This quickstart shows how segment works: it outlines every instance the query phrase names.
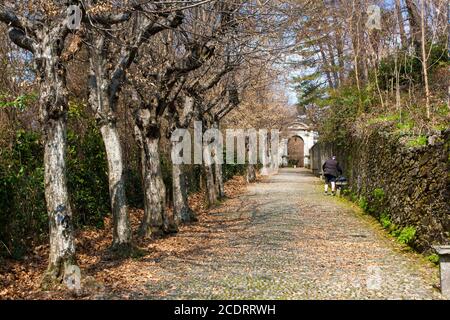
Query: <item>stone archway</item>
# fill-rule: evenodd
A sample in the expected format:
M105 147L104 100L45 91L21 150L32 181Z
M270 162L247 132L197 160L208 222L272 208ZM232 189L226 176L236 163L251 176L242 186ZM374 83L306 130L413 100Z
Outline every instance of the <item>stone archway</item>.
M298 153L302 152L303 156L298 165L303 167L310 168L310 150L313 145L317 142L318 138L318 133L311 129L308 125L303 122L301 117L298 117L296 120L283 128L281 134L281 146L279 150L279 160L282 166L288 166L289 156L293 157L292 150L293 148L297 160L300 155ZM290 143L298 146L289 148L288 145ZM299 148L301 143L303 141L303 148ZM291 148L291 152L287 151Z
M304 142L303 138L297 135L296 135L289 138L288 143L287 149L288 163L290 165L295 165L298 167L304 167L305 163L304 162Z

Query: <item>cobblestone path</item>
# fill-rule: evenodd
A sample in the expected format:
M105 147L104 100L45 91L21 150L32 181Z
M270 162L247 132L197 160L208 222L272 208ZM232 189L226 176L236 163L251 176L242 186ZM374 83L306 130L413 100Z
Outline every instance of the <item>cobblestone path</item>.
M441 299L439 292L434 286L438 283L438 269L416 254L410 252L387 236L373 219L363 215L344 201L334 197L323 195L321 181L304 169L282 169L278 174L250 186L246 194L234 199L230 199L212 213L215 222L211 223L208 244L203 247L195 247L189 254L168 256L151 266L149 272L155 276L145 284L145 298L156 299L354 299ZM189 242L190 232L178 234Z

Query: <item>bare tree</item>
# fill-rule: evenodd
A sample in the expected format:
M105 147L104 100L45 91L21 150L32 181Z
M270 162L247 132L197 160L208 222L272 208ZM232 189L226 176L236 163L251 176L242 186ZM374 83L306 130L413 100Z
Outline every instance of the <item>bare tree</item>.
M112 214L113 212L113 241L112 248L122 254L127 254L131 247L131 232L129 222L126 196L125 191L125 179L123 157L119 134L117 128L117 106L119 94L124 84L127 73L138 54L140 47L152 37L164 30L175 28L182 23L183 17L180 11L169 13L146 14L151 10L158 12L163 11L164 7L158 6L147 6L141 5L129 8L123 8L124 12L120 14L111 14L96 20L90 19L91 23L88 27L89 33L88 37L89 45L90 69L89 92L89 101L94 113L102 135L106 150L109 172L109 180ZM116 35L110 30L115 23L120 23L128 21L128 26L121 26L122 34Z
M160 235L165 232L177 232L178 226L174 219L167 216L165 205L166 192L161 173L159 151L159 143L162 133L161 120L169 105L174 103L185 81L186 74L198 68L212 56L214 49L208 45L207 41L203 40L199 43L193 43L186 47L185 57L178 57L170 64L164 63L162 68L151 66L150 70L140 69L141 77L133 79L133 87L137 94L138 102L135 112L135 122L143 153L143 164L145 203L145 212L140 231L141 235L147 237ZM150 76L152 81L148 84L145 79Z
M67 189L66 168L66 141L68 98L66 68L62 60L62 56L66 45L66 40L70 32L66 11L68 5L77 3L75 1L64 1L60 4L52 3L51 9L46 10L39 1L28 14L18 12L16 3L12 2L0 4L0 20L8 25L8 33L10 40L20 47L32 53L33 57L35 75L39 84L40 96L39 100L40 110L40 118L43 125L45 144L44 164L45 168L45 195L49 219L50 235L50 250L48 267L43 280L43 285L50 285L57 281L61 281L71 266L76 265L75 246L73 232L72 213Z
M407 9L409 21L410 31L410 40L413 45L418 55L421 51L421 45L422 47L421 40L422 36L421 35L422 31L421 30L421 14L420 14L416 4L415 4L414 0L405 0L405 4Z
M167 134L171 136L175 129L183 129L187 130L194 118L199 119L198 101L202 100L201 96L216 86L225 75L233 69L233 64L227 64L220 67L213 64L202 67L208 71L206 73L200 69L196 74L190 74L186 83L183 87L182 99L182 103L169 105L168 112L171 122L170 129ZM187 200L187 187L183 171L183 165L177 164L173 164L173 187L174 213L176 221L189 222L197 219L194 213L189 207ZM171 141L174 143L177 141Z
M402 48L403 47L404 49L407 45L407 39L405 30L404 21L403 17L402 10L401 0L395 0L395 8L398 24L400 35Z
M425 1L421 0L420 28L421 30L421 40L420 42L421 46L422 64L424 80L425 89L426 109L426 115L429 120L431 116L430 103L430 93L428 75L428 60L426 48L426 39L425 41L426 33L425 8Z
M164 39L141 52L141 59L145 56L157 63L149 64L149 68L140 70L141 75L140 79L134 79L133 84L140 102L135 112L137 136L143 148L144 178L144 187L146 195L146 209L140 231L143 236L159 235L164 232L176 232L180 222L195 219L194 215L187 205L187 193L183 181L181 167L177 165L173 166L174 215L169 217L165 209L165 189L163 184L159 167L159 153L158 144L162 134L161 119L168 112L172 129L175 125L188 126L194 114L196 102L191 100L192 96L186 94L189 90L184 89L189 78L192 86L196 86L194 80L198 76L191 76L197 69L204 68L196 74L201 75L208 69L214 77L210 82L201 85L202 89L196 88L201 91L213 86L215 81L219 81L224 71L213 71L210 63L205 64L219 52L220 42L231 28L232 22L232 13L237 9L236 5L229 2L213 2L204 6L190 9L186 13L185 22L179 31L170 33L164 38L169 40L166 45ZM183 111L179 112L176 107L178 98L182 88L184 93ZM174 41L178 46L172 47Z

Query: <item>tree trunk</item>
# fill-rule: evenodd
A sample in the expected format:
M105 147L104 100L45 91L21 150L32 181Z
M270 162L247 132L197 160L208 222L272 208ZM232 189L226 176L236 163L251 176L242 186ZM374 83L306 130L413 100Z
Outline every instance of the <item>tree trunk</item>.
M173 164L172 169L173 195L174 217L175 224L178 225L181 223L191 222L198 221L195 212L189 207L186 180L183 170L184 165L180 164Z
M48 267L43 277L42 286L47 289L57 282L61 282L70 272L69 267L76 265L75 248L73 229L73 217L68 195L66 171L66 152L67 142L66 138L67 126L68 96L66 84L66 70L60 60L61 48L61 39L55 39L43 32L41 48L42 52L36 54L37 69L40 74L40 103L41 119L43 123L45 140L44 165L45 196L49 222L50 249Z
M344 82L345 67L344 56L344 46L342 37L338 30L335 33L335 38L337 57L339 69L338 68L339 82L339 86L341 86Z
M407 40L405 30L403 17L402 12L401 0L395 0L395 10L397 17L400 35L401 43L402 48L406 48L407 44Z
M125 253L129 251L131 247L131 239L132 239L128 213L126 194L126 184L123 164L122 149L117 128L114 123L101 125L100 130L103 140L105 146L108 165L108 170L109 188L112 214L113 218L113 236L112 249L119 252Z
M166 232L177 232L177 227L173 218L169 219L166 209L166 189L162 177L159 152L159 133L152 135L142 135L143 141L144 158L142 162L143 164L144 195L145 199L144 217L140 227L140 235L144 237L158 237L162 235Z
M222 160L223 154L222 150L219 150L215 149L214 152L214 170L215 186L217 198L219 200L223 199L225 196L224 188L223 173ZM219 123L218 121L214 121L212 127L218 130L220 129Z
M67 188L65 155L66 151L66 120L64 116L54 119L49 119L45 126L45 132L46 136L44 161L45 173L45 195L49 220L50 250L48 268L44 276L43 283L44 287L50 286L54 283L63 279L69 266L76 265L74 236L73 231L72 211L70 206Z
M204 171L206 183L206 189L208 204L209 207L215 206L217 203L217 197L215 183L214 174L212 165L206 165L206 164L202 167L204 167Z
M256 173L255 166L252 164L247 164L247 166L246 179L248 183L251 183L256 181Z
M322 46L320 44L319 47L319 51L321 55L322 61L323 64L325 69L324 69L329 88L334 88L334 85L331 74L331 69L332 69L329 63L325 53Z
M225 197L224 185L223 176L223 169L222 164L215 162L214 166L215 168L215 178L216 192L218 199L221 199Z
M217 192L217 188L215 184L214 169L214 165L213 160L215 155L211 154L211 150L209 148L208 144L210 141L203 140L202 143L203 165L203 170L206 187L206 191L208 206L211 207L216 206L218 198ZM204 118L200 120L203 122L202 127L202 133L204 134L208 129L212 127L213 121L209 121Z
M246 173L246 179L247 183L252 183L256 181L256 171L253 159L254 155L254 150L250 148L250 138L248 135L245 139L245 144L246 154L248 158L247 168Z
M111 209L113 217L113 236L112 249L122 255L128 253L132 246L132 237L129 219L125 185L126 185L123 160L123 153L119 135L116 124L115 110L117 99L111 96L110 86L109 76L107 70L107 60L104 54L108 44L103 37L99 37L90 48L89 102L93 111L99 127L105 147L108 166L108 170L109 186Z
M421 17L418 11L418 9L416 5L413 0L405 0L405 2L408 13L410 25L410 29L411 41L413 43L417 56L421 51Z
M326 46L327 44L327 49L329 53L330 58L331 66L334 82L334 88L337 88L339 85L339 75L337 70L338 68L336 64L336 57L334 52L334 48L331 45L329 41L327 41Z
M277 174L279 170L278 159L276 159L277 155L271 152L270 157L271 160L270 165L270 170L271 174Z
M269 135L267 134L261 134L261 130L260 132L259 141L261 142L260 149L260 154L262 166L260 173L262 175L269 175L270 173L270 150Z
M430 119L431 115L430 97L430 93L428 77L428 57L427 57L425 36L426 32L425 9L425 0L421 0L421 42L420 40L421 46L422 62L424 81L425 88L426 108L426 113L427 119Z
M440 14L438 14L438 35L439 43L445 44L445 45L448 51L449 39L449 25L448 21L450 17L449 14L450 9L448 5L444 0L441 7L440 5Z
M379 96L382 109L385 110L385 105L383 97L379 84L378 78L379 74L378 70L378 66L376 66L375 71L375 81L377 89Z
M398 113L400 116L400 122L401 120L401 104L400 85L400 69L398 63L398 54L396 51L394 61L394 63L395 82L397 83L395 85L396 89L396 109Z
M359 70L359 66L358 55L359 53L357 48L354 44L353 47L354 57L354 65L355 77L358 93L358 97L359 101L358 108L359 113L363 112L362 111L362 105L361 90Z

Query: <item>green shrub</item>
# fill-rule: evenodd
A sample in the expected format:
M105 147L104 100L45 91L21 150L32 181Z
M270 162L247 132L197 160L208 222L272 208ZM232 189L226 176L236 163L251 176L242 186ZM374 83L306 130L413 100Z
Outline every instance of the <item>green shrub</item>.
M373 197L374 195L375 199L379 200L383 200L383 199L385 195L384 190L381 188L375 188L373 192Z
M385 229L389 229L391 227L392 223L389 216L384 212L380 215L380 222L383 228Z
M246 172L246 165L242 164L224 164L223 167L223 174L224 182L225 182L237 175L244 175Z
M42 242L48 235L48 220L46 208L44 189L43 147L41 134L33 131L26 131L21 129L16 132L13 140L5 143L9 138L0 139L3 145L0 150L0 255L19 258L25 254L31 243ZM81 227L87 225L101 227L103 222L103 217L110 213L110 205L106 158L103 143L100 135L93 123L78 134L69 128L67 136L68 141L67 156L67 177L70 199L74 215L75 227Z
M427 137L422 135L414 138L410 138L407 143L407 146L410 147L416 147L425 146L427 143Z
M434 125L432 128L437 131L443 131L447 129L448 127L448 125L446 124L436 124L438 125Z
M441 116L446 117L449 115L449 109L447 104L441 104L435 108L436 113ZM440 127L442 131L448 127L448 125L446 126L445 124Z
M389 233L396 238L398 238L401 232L401 230L397 228L398 227L394 224L393 225L392 223L388 229Z
M369 101L364 97L368 95L366 90L359 92L355 86L345 86L337 90L330 90L328 98L316 102L325 108L325 121L321 122L319 130L321 133L321 140L325 142L333 142L346 141L347 133L347 126L355 121L362 110L361 110L359 101ZM362 107L363 110L367 107L366 103Z
M396 123L399 119L399 115L397 114L393 114L389 115L381 115L377 117L369 119L368 124L373 124L378 123L395 121Z
M234 155L234 160L235 164L229 164L227 163L223 164L223 176L224 182L225 182L231 179L236 175L244 175L246 172L246 167L248 167L244 164L237 164L237 154ZM226 159L226 155L224 151L223 158L224 159Z
M19 258L26 252L28 243L32 241L39 241L48 231L48 222L46 210L44 191L44 171L42 162L43 156L43 148L40 142L40 135L35 132L18 129L10 146L0 146L0 255L9 256Z
M68 187L74 213L74 220L77 227L87 225L101 227L103 226L103 219L110 211L109 189L108 182L108 173L105 148L100 133L93 123L81 135L72 130L68 130L68 148L67 159Z
M422 64L419 57L408 52L404 52L397 55L398 59L397 64L399 69L400 85L409 85L410 80L415 84L423 84ZM389 90L391 82L396 80L395 54L382 58L378 72L378 79L379 85L382 90ZM444 43L440 45L433 44L431 48L427 45L430 55L428 59L430 67L429 72L430 77L440 66L448 64L449 57Z
M299 161L298 160L290 159L288 161L288 167L293 167L295 166L293 165L298 166Z
M439 264L439 255L435 254L430 254L432 255L427 256L427 260L428 260L433 263L435 264Z
M397 123L397 130L399 134L404 135L409 134L411 133L413 128L414 128L414 123L410 120L406 121L400 123Z
M197 164L191 164L193 165L188 165L185 173L189 182L188 187L188 193L191 194L200 191L201 182L202 176L202 166Z
M126 176L126 193L129 206L133 208L144 208L144 196L142 184L142 177L139 170L138 171L139 161L135 164L130 164L127 168L125 172Z
M408 226L401 229L398 235L398 241L401 243L405 244L409 244L413 241L415 237L416 231L415 227L411 226Z
M360 195L358 202L358 206L366 212L368 209L368 203L365 197L361 196Z
M351 195L351 191L348 189L344 189L342 192L343 196L346 196L347 197Z
M29 93L20 95L16 97L17 96L11 96L10 94L6 93L0 93L0 109L3 108L14 108L18 110L19 111L23 111L33 102L37 100L37 95L34 93Z

